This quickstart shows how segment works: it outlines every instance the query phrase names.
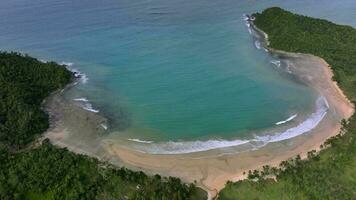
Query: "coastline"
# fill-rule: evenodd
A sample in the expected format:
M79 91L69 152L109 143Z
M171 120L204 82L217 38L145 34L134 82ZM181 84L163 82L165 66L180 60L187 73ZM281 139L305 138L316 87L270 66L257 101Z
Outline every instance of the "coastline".
M270 143L258 150L228 155L219 155L219 149L209 151L186 154L166 155L154 155L136 151L108 142L106 149L112 156L117 157L122 161L131 167L146 171L153 173L158 173L169 176L177 176L188 182L192 182L197 181L198 185L207 190L210 197L214 197L218 191L222 189L227 181L235 181L246 178L242 173L251 170L258 169L265 165L278 166L280 162L300 154L302 158L306 158L307 152L313 150L320 151L320 146L327 139L339 133L341 127L340 120L349 118L354 112L353 106L343 94L332 79L332 72L328 65L320 58L308 55L294 54L288 53L289 56L295 56L302 60L311 60L319 64L322 75L316 72L314 75L319 77L319 80L315 80L306 74L305 81L311 81L307 84L314 84L313 87L329 101L330 111L315 129L310 133L304 134L288 140L274 143ZM339 115L339 119L335 121L335 115Z
M327 63L321 58L305 54L283 52L268 48L271 54L275 54L279 57L293 60L297 63L293 68L293 73L297 73L300 80L308 85L321 95L325 97L329 103L330 109L327 115L311 133L301 135L291 139L279 142L271 143L255 151L244 152L237 154L228 154L220 155L225 152L218 149L200 152L185 154L163 155L156 155L144 153L132 150L120 145L115 144L108 140L101 142L99 135L104 132L98 126L97 122L105 119L94 113L85 111L81 114L80 108L65 102L58 101L59 97L55 95L49 99L49 103L48 107L54 115L67 120L63 121L51 122L54 126L45 134L53 143L62 147L66 147L71 150L78 153L91 155L118 165L123 165L129 168L137 170L142 170L149 173L157 173L168 176L176 176L187 182L192 182L197 181L197 185L207 190L210 198L216 196L217 192L224 187L225 183L229 180L234 181L245 178L242 172L260 168L264 165L269 165L276 166L282 161L299 154L305 157L307 152L314 149L319 150L320 145L328 138L337 134L341 127L339 121L343 118L349 118L354 112L353 106L345 96L342 91L332 79L332 71ZM77 129L82 131L73 130L69 130L67 126L74 119L87 122ZM78 144L72 140L74 136L80 139L89 137L81 137L81 134L90 135L93 139ZM314 66L312 70L307 66ZM94 147L91 151L86 151ZM70 113L77 113L73 115Z

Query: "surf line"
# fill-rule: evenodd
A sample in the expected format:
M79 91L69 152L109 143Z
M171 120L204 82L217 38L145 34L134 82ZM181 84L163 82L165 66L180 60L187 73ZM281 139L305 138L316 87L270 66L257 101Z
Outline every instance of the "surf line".
M323 119L327 113L329 106L327 101L324 96L320 96L315 102L316 106L316 110L308 116L306 120L300 123L296 126L288 129L284 131L262 136L256 136L249 140L224 140L220 139L214 140L215 139L204 141L176 141L160 142L146 141L138 139L128 139L128 140L139 143L135 147L136 150L143 152L154 154L182 154L206 151L214 149L219 149L239 146L242 145L248 145L253 146L253 150L260 148L268 144L268 143L277 142L293 138L299 135L307 133L314 129ZM298 114L294 114L286 120L280 121L279 125L280 124L294 119Z
M84 98L76 98L72 100L75 100L73 101L80 102L81 107L86 110L92 112L97 113L100 111L98 110L93 108L92 104L90 103L88 99Z
M280 121L275 123L275 125L280 125L288 122L292 120L298 116L298 114L295 114L291 116L285 120Z

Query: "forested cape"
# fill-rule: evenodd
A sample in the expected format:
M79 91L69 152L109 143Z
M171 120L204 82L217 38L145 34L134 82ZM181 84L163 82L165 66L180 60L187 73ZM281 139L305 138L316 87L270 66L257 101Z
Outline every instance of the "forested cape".
M48 117L46 113L41 110L40 105L44 98L48 96L51 92L63 87L70 82L72 76L70 72L63 67L53 62L44 63L28 56L23 56L17 53L12 53L0 52L0 138L0 144L13 149L18 149L23 147L33 140L35 136L44 132L48 127Z
M169 200L178 199L206 199L206 193L194 185L182 183L179 178L154 176L148 176L141 172L134 172L124 168L117 168L107 163L101 162L94 158L76 154L64 149L53 146L46 138L39 147L31 147L31 142L48 128L49 123L47 114L41 108L41 103L50 93L62 88L73 80L73 74L62 65L52 62L42 62L29 56L16 53L0 52L0 200L27 199L35 200L42 199L74 200L81 199L165 199Z
M354 114L348 121L343 120L341 133L327 140L322 146L323 150L319 153L312 151L308 153L308 159L302 160L299 156L281 163L279 168L264 166L262 170L248 171L248 179L234 183L228 182L223 190L219 194L219 199L226 200L238 199L247 200L251 199L258 200L273 200L280 199L287 200L332 199L349 200L356 199L356 119ZM356 102L356 29L349 26L337 25L328 21L295 14L277 7L265 9L262 13L257 13L253 15L255 19L253 22L259 29L267 33L270 48L278 50L311 54L321 57L329 63L334 73L334 78L338 84L352 102Z

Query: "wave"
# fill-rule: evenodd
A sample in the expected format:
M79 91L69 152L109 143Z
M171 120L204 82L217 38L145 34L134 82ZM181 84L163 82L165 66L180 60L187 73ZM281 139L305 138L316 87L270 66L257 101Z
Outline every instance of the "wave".
M85 98L75 98L74 101L88 102L89 100Z
M319 97L316 101L316 111L310 115L307 119L296 126L288 129L284 132L276 133L272 135L258 136L254 136L254 138L249 140L218 140L196 141L176 141L160 142L156 143L152 141L145 141L138 139L127 139L141 144L133 146L138 150L153 154L182 154L189 153L206 151L216 149L226 148L231 147L235 147L240 145L249 144L256 149L264 146L269 143L283 141L311 131L318 125L327 113L329 108L327 100L323 97ZM298 115L296 114L283 121L284 123L293 119Z
M287 61L286 71L290 74L292 74L291 67L292 63L289 61Z
M253 32L251 28L251 24L249 20L250 19L248 15L247 14L243 14L243 19L245 22L245 24L248 29L249 34L251 34L252 36Z
M280 121L274 124L277 125L283 124L292 120L296 117L297 117L297 114L295 114L291 116L285 120Z
M257 49L261 49L261 44L257 39L254 43L254 44Z
M149 141L137 139L127 139L127 140L140 143L144 143L148 144L153 143L153 141Z
M70 62L64 62L64 61L60 63L60 65L64 65L70 67L74 65L74 63Z
M307 119L295 127L289 129L284 132L273 135L261 136L256 136L256 140L264 142L267 143L272 142L276 142L292 138L302 134L310 131L316 127L324 117L326 115L327 111L329 108L327 102L327 100L323 97L319 97L316 102L316 106L317 108L316 112L312 113Z
M281 61L279 60L271 60L270 63L271 63L278 67L278 69L281 65Z
M137 146L138 149L148 153L155 154L181 154L206 151L214 149L231 147L240 145L245 144L249 142L248 140L235 140L231 141L223 140L208 140L206 141L193 141L177 142L173 141L157 143L153 143L151 140L149 146ZM141 140L137 139L127 139L129 140L138 142L138 141L142 142Z
M83 73L78 70L79 69L73 68L74 63L70 62L61 62L60 65L65 65L67 69L73 73L75 78L78 78L82 84L88 83L86 82L89 80L87 76Z
M244 21L248 21L250 19L248 15L247 14L243 14L243 16L242 16Z
M97 113L100 111L95 109L94 109L91 104L86 104L83 106L83 110L84 109L91 112Z
M245 22L245 24L250 35L252 35L255 40L254 44L257 49L262 49L266 52L269 52L269 50L263 47L263 46L260 41L261 40L261 36L252 28L251 21L254 21L255 19L254 17L246 14L243 14L242 17Z
M250 28L248 28L249 34L251 34L252 36L253 32L252 34L252 29Z
M100 124L101 127L105 130L109 129L107 128L109 127L105 124Z
M74 101L81 102L81 104L82 108L86 110L92 112L97 113L100 111L98 110L93 108L92 104L90 103L88 99L84 98L77 98L73 99Z

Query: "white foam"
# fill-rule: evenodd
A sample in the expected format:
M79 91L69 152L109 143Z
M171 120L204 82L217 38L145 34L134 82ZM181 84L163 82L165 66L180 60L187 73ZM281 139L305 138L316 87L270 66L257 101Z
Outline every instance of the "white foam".
M108 129L108 126L105 124L100 124L103 129L106 130Z
M61 62L60 65L65 65L69 67L73 66L75 64L71 62Z
M254 16L246 15L248 14L243 14L243 20L248 21L254 21L255 19L255 17Z
M62 62L59 64L64 65L65 65L67 69L73 73L74 75L74 77L79 78L81 83L83 84L87 83L88 79L89 80L87 76L83 73L78 70L79 69L73 68L74 63L68 62Z
M278 125L286 123L292 120L296 117L297 117L297 114L295 114L291 116L285 120L280 121L274 124Z
M323 99L325 105L329 110L329 104L326 98L324 96Z
M90 101L88 99L84 98L75 98L74 101L86 102Z
M82 108L91 112L97 113L100 111L98 110L93 108L92 104L90 103L88 99L84 98L76 98L72 100L75 100L73 101L81 102L81 104Z
M295 127L289 129L281 133L276 134L272 135L262 136L256 136L256 139L253 141L261 141L267 143L280 141L292 138L310 131L316 127L324 117L326 115L328 108L327 104L325 104L326 100L324 97L319 97L316 102L316 106L317 108L315 112L310 115L307 119Z
M250 19L248 15L247 14L243 14L243 19L245 22L245 24L248 29L249 34L253 35L253 30L252 32L250 21L249 22Z
M92 106L93 105L89 103L85 103L85 105L84 103L82 107L84 107L82 108L91 112L97 113L100 111L98 110L93 108Z
M247 14L243 14L243 20L248 21L249 19L248 15Z
M185 141L179 142L173 141L157 143L152 143L154 142L150 141L150 145L144 146L137 146L138 149L148 153L155 154L181 154L206 151L214 149L231 147L240 145L245 144L249 142L248 140L235 140L231 141L223 140L208 140L206 141ZM129 139L129 140L138 142L138 141L142 142L141 140L135 139Z
M250 140L218 140L196 141L176 141L162 142L156 143L152 141L146 141L138 139L127 139L142 144L134 146L136 149L145 152L153 154L182 154L195 152L199 152L222 148L235 147L241 145L250 143L254 148L252 149L257 149L269 143L281 141L289 139L308 132L315 128L326 115L328 108L327 100L323 97L319 97L316 101L316 111L310 115L307 119L298 125L283 132L274 134L273 135L257 136ZM296 114L283 121L284 123L293 119L298 115Z
M142 140L134 138L135 139L127 139L127 140L140 143L144 143L149 144L154 142L152 141L150 141Z
M261 49L261 44L257 39L254 43L256 48L259 49Z
M292 74L291 68L291 64L288 60L286 70L289 74Z
M278 69L281 65L281 61L279 60L273 60L269 62L271 63L278 67Z

